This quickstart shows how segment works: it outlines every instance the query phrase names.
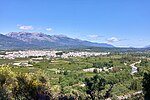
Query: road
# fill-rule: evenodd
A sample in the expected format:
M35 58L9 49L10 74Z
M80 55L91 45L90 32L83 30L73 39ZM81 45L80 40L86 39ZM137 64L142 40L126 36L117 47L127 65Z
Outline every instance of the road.
M132 94L129 94L121 96L117 96L118 99L121 100L127 99L131 97L131 95L135 95L143 93L141 92L143 91L138 91Z
M141 63L141 59L140 61L130 64L130 65L132 68L132 69L131 75L135 75L133 74L138 72L138 68L134 65Z

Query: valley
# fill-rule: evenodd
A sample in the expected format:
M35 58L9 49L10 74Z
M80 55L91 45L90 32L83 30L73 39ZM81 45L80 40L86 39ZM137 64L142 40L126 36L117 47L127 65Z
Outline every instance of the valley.
M3 54L0 59L0 75L9 75L5 76L6 80L3 85L3 89L5 88L10 91L16 86L11 89L7 89L12 83L7 83L10 74L12 73L15 75L11 75L15 78L17 73L19 78L24 77L26 82L32 82L32 77L39 85L35 85L37 89L40 84L46 88L46 90L39 90L42 91L46 91L52 95L42 94L37 94L43 96L43 97L47 96L50 98L64 98L85 99L85 98L90 100L91 96L90 92L88 92L89 85L89 81L91 85L95 85L99 82L97 80L100 79L104 84L103 89L99 90L94 86L93 89L89 89L97 93L98 91L102 94L95 94L94 98L108 99L117 100L121 100L133 98L143 98L143 93L141 92L134 95L130 95L142 90L143 90L142 84L143 78L144 73L150 71L150 62L148 58L144 58L144 53L142 57L137 53L133 53L125 52L127 53L102 52L98 52L76 51L77 52L70 51L59 51L31 50L27 51L12 51L2 52L1 55ZM17 94L23 97L26 95L31 95L30 97L35 96L30 94ZM139 69L133 74L133 66ZM94 78L99 78L93 83L92 82ZM148 52L145 57L150 55ZM30 80L27 79L31 76ZM27 75L25 79L24 75ZM8 84L8 86L4 85L4 84ZM11 73L6 72L10 71ZM6 94L6 96L10 94Z

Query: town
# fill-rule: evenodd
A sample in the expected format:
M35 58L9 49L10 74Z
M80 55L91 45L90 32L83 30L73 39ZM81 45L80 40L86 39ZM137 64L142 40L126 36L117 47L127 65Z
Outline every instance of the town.
M29 50L25 51L17 51L5 52L4 55L0 55L0 58L9 59L21 58L36 57L45 57L43 56L55 58L56 57L66 58L71 57L88 57L92 56L107 55L111 53L109 52L69 52L65 53L62 51L52 51L36 50Z

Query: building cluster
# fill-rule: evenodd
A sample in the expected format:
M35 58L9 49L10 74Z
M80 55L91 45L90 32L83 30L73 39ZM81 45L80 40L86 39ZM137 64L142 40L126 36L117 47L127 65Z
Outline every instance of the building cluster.
M107 71L106 72L114 70L113 69L113 67L107 68L108 67L104 67L102 68L91 68L83 69L84 72L95 72L95 71L99 73L103 71Z
M26 51L16 51L6 52L5 55L0 55L0 58L8 59L23 58L36 57L34 58L39 57L45 57L43 56L50 57L54 57L52 58L59 57L63 58L74 57L86 57L93 56L106 55L110 53L108 52L70 52L64 53L61 51L52 51L38 50L28 50Z
M36 57L34 58L38 57L42 57L47 56L52 57L56 57L56 53L59 51L51 51L37 50L29 50L25 51L16 51L6 52L5 55L0 55L1 58L10 59L21 58L23 58Z
M68 52L70 53L65 53L61 56L62 58L75 57L88 57L93 56L106 55L110 53L108 52Z

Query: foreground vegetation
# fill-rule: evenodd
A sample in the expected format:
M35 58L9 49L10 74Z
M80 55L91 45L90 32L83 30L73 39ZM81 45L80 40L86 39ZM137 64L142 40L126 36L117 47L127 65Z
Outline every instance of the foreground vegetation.
M113 100L117 100L118 97L123 95L132 94L130 100L137 100L137 98L144 99L143 94L136 94L140 96L132 95L133 94L139 91L144 90L145 98L149 98L149 85L148 81L146 81L150 79L149 70L150 72L150 61L146 58L141 58L141 56L137 54L111 54L106 56L88 57L75 57L63 59L61 58L54 58L48 59L44 58L43 60L37 61L32 61L28 58L29 59L18 59L12 60L4 59L0 59L0 65L1 63L0 72L0 99L5 100L11 99L32 100L30 99L39 100L43 99L46 100L53 99L68 100L66 99L75 100L97 100L109 98ZM131 73L132 69L130 65L135 62L139 61L140 59L142 63L135 65L139 68L139 72L134 74L132 77ZM32 67L28 67L20 66L18 67L13 65L14 62L20 62L22 61L27 61L34 66ZM95 68L94 72L86 72L82 69L87 69L90 68ZM103 69L100 73L96 68L100 68ZM106 69L113 68L110 70L103 70L104 66Z

